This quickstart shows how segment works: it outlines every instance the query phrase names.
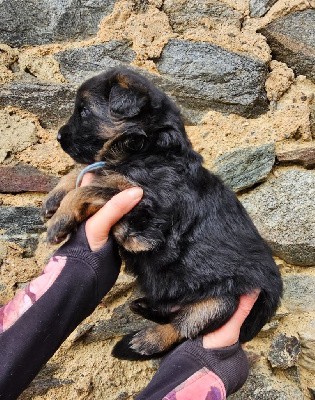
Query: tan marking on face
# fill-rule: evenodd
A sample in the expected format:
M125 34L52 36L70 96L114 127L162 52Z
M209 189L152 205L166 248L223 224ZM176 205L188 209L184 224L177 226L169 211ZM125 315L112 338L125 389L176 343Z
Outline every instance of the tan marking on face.
M103 124L100 124L100 128L98 132L99 135L105 139L110 139L115 138L119 133L119 129L118 131L117 127L109 126L109 125L105 123L101 123Z

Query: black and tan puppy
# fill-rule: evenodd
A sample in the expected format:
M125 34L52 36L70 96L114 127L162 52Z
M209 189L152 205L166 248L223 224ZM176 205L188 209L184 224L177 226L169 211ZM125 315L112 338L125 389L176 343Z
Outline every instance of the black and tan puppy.
M146 358L168 350L177 343L187 338L193 338L204 332L215 330L231 317L238 305L240 295L259 287L261 294L241 330L240 341L245 342L251 340L276 311L282 291L282 284L278 269L273 260L270 249L260 236L246 212L232 191L225 187L221 180L203 167L201 156L194 151L186 134L179 110L171 100L144 77L128 69L112 69L85 82L78 90L74 113L58 133L58 139L63 149L78 163L89 164L100 160L105 161L106 166L96 173L92 185L74 189L76 172L64 178L49 196L44 206L44 212L50 219L47 238L52 242L60 242L82 221L97 210L116 193L126 188L136 185L143 187L144 196L141 202L113 228L113 233L119 245L127 270L134 274L145 296L131 304L132 310L158 323L149 328L126 336L115 346L113 354L119 358L134 359Z

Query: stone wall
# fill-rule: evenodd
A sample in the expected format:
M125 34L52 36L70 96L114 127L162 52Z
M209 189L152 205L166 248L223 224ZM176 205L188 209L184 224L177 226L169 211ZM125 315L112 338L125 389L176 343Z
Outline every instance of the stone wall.
M314 399L315 385L315 172L315 1L310 0L66 0L61 2L56 0L2 0L0 6L0 233L0 304L8 301L17 289L39 273L52 248L45 243L45 230L39 218L39 207L45 195L61 176L71 169L73 162L61 151L55 139L58 127L71 111L76 88L85 79L112 66L129 65L140 70L174 98L182 109L190 137L195 147L204 156L205 165L217 172L238 194L262 234L273 248L276 261L283 275L285 291L281 307L275 317L246 348L252 365L251 374L245 387L231 398L243 400ZM96 399L121 400L131 398L147 383L157 366L156 362L131 363L115 360L108 354L119 335L141 326L141 320L129 313L126 303L133 294L134 281L123 273L114 288L90 317L82 323L47 364L21 399Z

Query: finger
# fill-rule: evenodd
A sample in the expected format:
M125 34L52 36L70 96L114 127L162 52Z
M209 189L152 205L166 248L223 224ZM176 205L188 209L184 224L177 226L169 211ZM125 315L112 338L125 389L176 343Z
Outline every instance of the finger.
M215 331L210 333L203 336L203 344L204 348L219 348L232 345L236 343L239 338L240 329L246 318L249 314L253 306L259 295L260 291L259 290L255 290L249 294L243 295L240 297L240 301L237 309L231 318L221 327Z
M134 187L119 193L111 199L95 214L86 221L86 233L89 244L92 251L100 249L106 242L110 231L113 226L139 202L143 195L143 190L138 187Z
M240 299L239 305L236 311L229 321L230 325L230 327L234 324L237 329L241 329L240 328L249 314L257 299L260 293L260 290L254 290L253 292L241 296Z

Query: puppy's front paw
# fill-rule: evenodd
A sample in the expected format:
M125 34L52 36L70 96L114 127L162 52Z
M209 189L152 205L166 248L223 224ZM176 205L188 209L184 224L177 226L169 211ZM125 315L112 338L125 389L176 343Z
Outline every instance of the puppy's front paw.
M42 219L45 221L51 218L56 212L59 207L62 200L65 196L67 192L63 190L53 190L48 196L42 205L41 214Z
M69 215L61 214L59 216L57 212L52 218L49 222L47 232L47 241L52 244L57 244L61 242L66 239L69 234L74 231L77 225L77 221Z

